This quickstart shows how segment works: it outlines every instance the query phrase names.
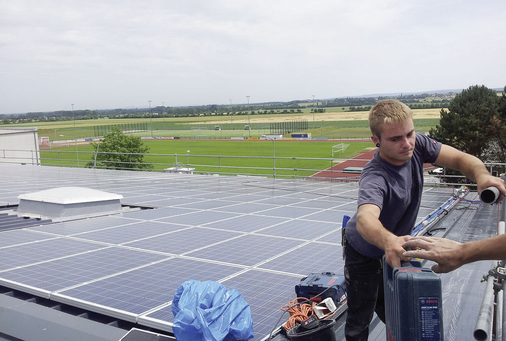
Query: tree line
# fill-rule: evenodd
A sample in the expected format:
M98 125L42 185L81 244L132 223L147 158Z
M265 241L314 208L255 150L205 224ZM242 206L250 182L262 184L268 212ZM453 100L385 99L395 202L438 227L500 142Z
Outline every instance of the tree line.
M414 108L420 109L437 107L441 108L447 106L453 93L448 94L432 99L427 104L426 99L434 96L426 93L419 94L393 96L336 98L331 100L303 100L284 102L271 102L255 104L220 105L214 104L198 106L176 107L158 106L151 108L133 108L125 109L121 108L102 110L64 110L49 112L33 112L18 114L3 115L2 120L3 125L18 123L43 122L98 119L107 117L111 119L122 118L165 117L171 118L176 117L191 117L217 115L252 115L302 113L302 109L309 108L311 113L324 113L328 107L342 107L343 111L359 111L368 110L380 99L395 98L400 100Z

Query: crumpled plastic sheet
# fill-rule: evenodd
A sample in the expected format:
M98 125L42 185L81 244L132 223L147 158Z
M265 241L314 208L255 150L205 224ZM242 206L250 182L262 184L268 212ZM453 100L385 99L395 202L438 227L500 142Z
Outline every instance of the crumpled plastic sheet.
M236 289L229 290L221 284L213 281L206 281L202 282L191 280L183 282L175 293L172 304L172 311L174 315L173 333L178 341L194 341L198 340L215 341L225 341L248 340L254 337L250 306Z

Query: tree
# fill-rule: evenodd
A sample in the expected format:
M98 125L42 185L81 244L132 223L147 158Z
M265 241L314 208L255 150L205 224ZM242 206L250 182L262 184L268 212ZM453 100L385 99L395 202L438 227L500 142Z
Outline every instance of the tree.
M144 145L140 137L125 135L119 127L113 127L112 131L106 134L102 140L98 143L91 143L94 149L98 151L95 156L95 160L87 164L87 167L94 167L95 165L99 167L117 169L126 169L130 170L137 169L149 169L153 168L152 165L143 162L144 154L149 151L149 147Z
M499 151L502 149L504 155L504 138L501 142L499 138L504 130L504 126L505 122L504 117L499 114L499 98L496 92L484 86L472 86L456 96L448 107L448 111L441 109L440 113L441 117L439 125L429 131L430 137L473 155L483 160L495 161L504 160L504 156L501 158ZM503 143L501 148L498 144Z
M494 119L491 124L489 133L493 140L497 146L497 152L499 159L497 160L506 160L506 85L503 90L502 94L498 101L498 115Z

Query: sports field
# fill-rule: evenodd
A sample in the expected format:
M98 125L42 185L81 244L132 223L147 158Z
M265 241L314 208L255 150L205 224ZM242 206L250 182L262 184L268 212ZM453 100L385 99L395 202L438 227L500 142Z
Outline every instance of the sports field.
M360 151L365 151L374 147L372 142L354 141L278 141L252 140L235 141L211 140L144 140L144 144L150 148L148 153L144 158L145 162L151 163L155 170L161 171L167 168L173 167L194 168L196 173L210 174L225 173L284 176L289 175L305 177L331 167L341 160L358 156ZM80 145L41 151L42 164L49 165L84 166L94 158L94 150L90 144ZM332 147L340 143L345 143L349 145L343 152L335 152L332 158Z
M89 143L72 144L75 139L96 138L97 126L102 126L143 124L144 129L133 129L127 133L147 138L171 138L166 140L143 140L149 148L149 155L145 155L145 161L152 164L154 169L159 171L175 166L194 168L196 173L225 173L265 175L286 175L307 176L330 167L340 160L356 157L362 151L368 151L375 146L369 141L370 132L367 120L367 112L331 112L312 114L262 115L223 117L162 118L98 120L55 122L38 125L39 137L48 136L50 141L67 140L67 144L54 145L50 151L45 150L41 151L42 164L78 166L82 167L93 160L95 151ZM269 124L275 122L285 122L291 120L307 120L308 130L297 132L310 134L313 139L305 141L291 139L291 134L283 134L283 140L275 141L258 140L261 136L269 134ZM425 132L439 123L439 109L414 110L414 119L416 131ZM343 151L332 154L333 146L342 143L350 145ZM249 125L252 130L245 130L244 125ZM244 138L239 141L232 138Z

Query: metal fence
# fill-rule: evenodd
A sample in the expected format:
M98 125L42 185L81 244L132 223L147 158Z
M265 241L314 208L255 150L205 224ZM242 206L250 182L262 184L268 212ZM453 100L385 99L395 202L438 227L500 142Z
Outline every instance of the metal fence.
M360 173L349 173L343 172L343 166L348 159L324 158L313 158L266 156L197 155L188 153L180 154L158 154L114 153L74 151L64 151L55 149L38 152L39 151L0 150L0 162L32 164L46 166L80 167L108 169L139 170L139 164L134 161L142 155L144 171L202 174L231 175L246 175L279 178L294 178L354 182L358 181ZM439 169L439 171L426 173L425 182L426 186L456 186L467 185L473 187L474 185L461 175L449 175L445 169ZM484 163L493 175L506 174L506 163L494 162ZM107 159L113 159L114 161L100 160L104 154L109 154ZM353 161L368 161L353 159Z
M40 158L39 164L46 166L83 167L102 169L140 170L135 163L130 162L129 157L133 159L142 156L144 161L145 170L160 172L183 173L214 175L243 175L279 178L305 178L316 177L321 180L330 179L334 181L358 181L359 174L344 174L336 167L347 159L321 158L283 157L274 156L241 156L219 155L200 155L187 153L181 154L155 154L88 152L80 152L51 150L43 152L44 157ZM106 155L115 161L101 160L100 155ZM9 162L5 158L0 161Z

